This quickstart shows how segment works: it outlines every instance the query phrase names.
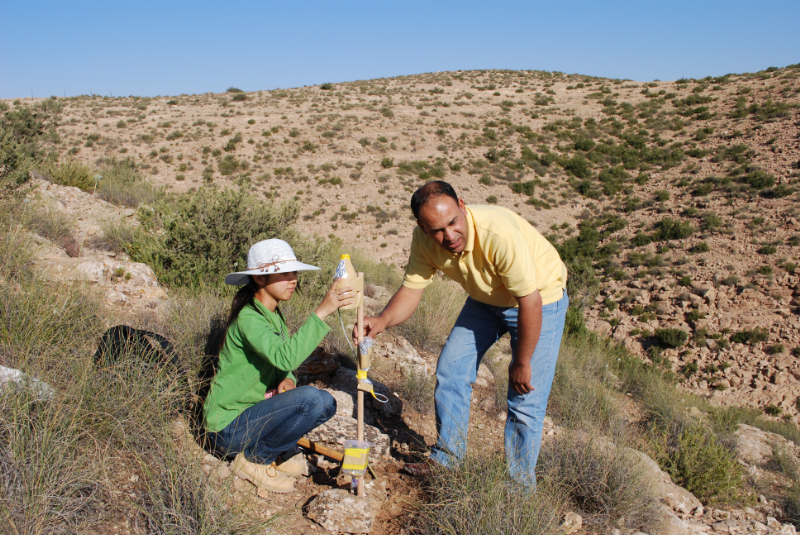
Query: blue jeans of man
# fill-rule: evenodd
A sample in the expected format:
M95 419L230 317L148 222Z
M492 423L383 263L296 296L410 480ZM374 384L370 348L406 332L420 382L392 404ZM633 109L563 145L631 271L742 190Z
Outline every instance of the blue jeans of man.
M492 306L468 298L439 357L436 373L435 405L438 440L431 457L435 461L449 468L461 460L466 452L472 385L476 381L478 368L486 352L506 331L510 334L512 351L515 358L518 335L518 308ZM531 383L534 388L532 392L523 395L508 387L508 414L505 429L505 450L509 472L514 479L526 485L535 485L535 468L541 444L543 423L561 342L569 300L566 291L560 300L542 307L542 326L540 336L530 362L532 373Z
M271 463L283 453L293 449L300 438L308 432L329 420L336 413L336 401L329 393L308 385L289 390L262 401L246 409L222 431L207 433L211 444L218 453L230 456L242 452L248 461L266 464Z

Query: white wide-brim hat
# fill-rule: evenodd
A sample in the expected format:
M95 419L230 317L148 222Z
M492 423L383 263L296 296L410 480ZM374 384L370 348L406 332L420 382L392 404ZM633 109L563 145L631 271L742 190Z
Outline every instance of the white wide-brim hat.
M229 285L243 285L249 283L249 275L263 275L310 270L320 270L320 268L297 261L296 257L290 245L285 241L278 239L271 239L256 243L250 248L247 258L247 270L228 274L225 278L225 283Z

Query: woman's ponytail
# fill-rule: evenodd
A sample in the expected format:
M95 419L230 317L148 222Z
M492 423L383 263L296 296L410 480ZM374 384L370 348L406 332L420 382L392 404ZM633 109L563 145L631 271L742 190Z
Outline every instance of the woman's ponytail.
M238 316L242 309L249 304L253 303L254 297L258 289L258 287L251 276L248 283L238 290L233 299L230 313L225 330L225 334L222 339L221 346L224 344L229 327Z

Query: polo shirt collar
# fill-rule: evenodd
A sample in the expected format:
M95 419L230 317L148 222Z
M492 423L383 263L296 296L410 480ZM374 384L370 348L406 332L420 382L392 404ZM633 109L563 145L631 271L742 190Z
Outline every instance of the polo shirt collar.
M467 238L465 247L463 251L465 253L471 252L474 248L476 231L475 230L475 224L473 215L469 207L466 205L467 216L466 214L467 224Z

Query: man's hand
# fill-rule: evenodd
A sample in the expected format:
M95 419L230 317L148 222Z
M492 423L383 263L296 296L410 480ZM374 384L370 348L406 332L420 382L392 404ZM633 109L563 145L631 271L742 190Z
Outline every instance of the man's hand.
M374 339L376 336L385 330L385 321L380 317L365 317L363 322L364 330L364 337L370 336ZM356 340L358 335L357 330L357 326L354 326L353 331L353 339Z
M411 289L404 286L401 286L378 317L368 317L364 318L364 335L374 338L386 329L397 325L407 320L413 313L421 301L424 289ZM358 341L357 327L353 328L353 337L354 341Z
M509 386L520 394L526 394L534 390L530 383L532 375L530 362L538 341L541 330L542 316L542 302L538 290L526 296L517 298L519 306L517 344L514 354L514 359L509 369Z
M290 378L286 378L280 382L277 388L278 394L280 394L295 388L295 384Z
M510 387L517 392L524 395L533 391L534 389L530 382L532 375L531 368L529 363L524 363L512 362L509 368L509 383Z

